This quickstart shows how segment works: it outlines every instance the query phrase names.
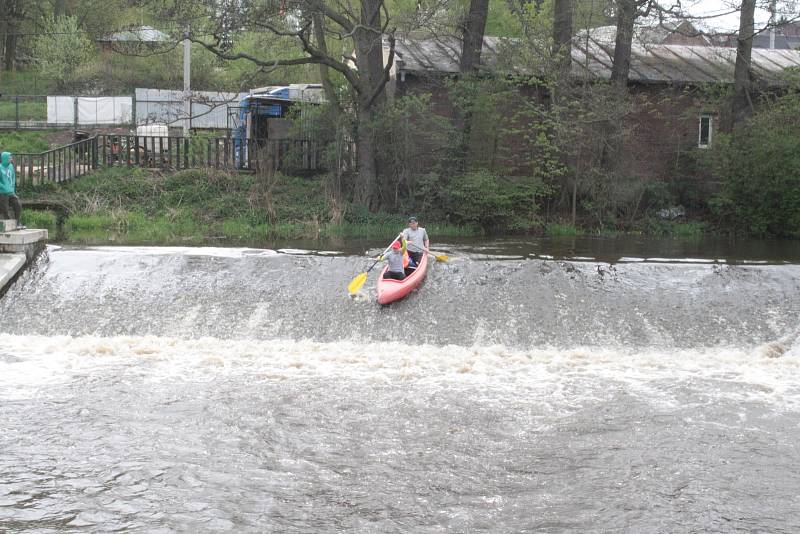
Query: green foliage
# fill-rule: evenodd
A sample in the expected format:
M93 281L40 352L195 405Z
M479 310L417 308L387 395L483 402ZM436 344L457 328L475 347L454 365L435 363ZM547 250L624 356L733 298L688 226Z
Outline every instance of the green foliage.
M42 132L16 131L4 131L0 133L0 150L15 153L40 153L49 149L49 144L44 138Z
M49 17L45 23L45 33L36 38L33 48L33 56L41 73L47 78L55 80L60 89L71 88L78 81L84 79L90 74L95 51L95 47L90 39L79 26L77 17L71 16Z
M713 210L732 226L747 234L800 237L800 121L789 119L800 116L800 92L794 91L773 101L765 101L755 114L747 121L737 126L732 135L717 135L711 157L714 173L725 182L724 192L716 198L712 205Z
M275 216L271 222L263 195L262 178L256 175L193 170L180 172L161 177L136 168L113 167L65 184L51 184L26 190L24 196L30 200L45 199L65 204L71 211L64 226L65 237L69 242L85 244L119 243L138 244L192 244L230 242L264 245L267 240L308 239L343 237L382 237L393 234L405 226L405 215L375 213L355 204L347 210L344 222L334 224L327 222L329 207L325 192L326 176L313 179L278 175L273 183L272 192ZM427 227L438 236L475 235L477 229L428 221ZM55 215L24 209L23 215L30 226L51 228L55 234Z
M545 234L552 237L573 237L578 235L578 230L575 225L568 223L551 223L546 226L545 230Z
M50 211L40 211L27 209L23 209L20 223L30 228L47 229L51 236L55 236L57 231L57 218L56 214Z
M57 91L57 85L55 81L47 77L37 68L32 68L26 65L25 68L19 67L15 71L7 72L3 72L0 78L0 91L4 96L2 101L6 99L6 95L43 95L52 94Z
M0 100L0 121L14 121L18 119L22 121L34 120L43 121L47 119L47 108L45 99L33 100L21 100L17 102L11 99Z
M528 231L540 225L538 200L550 193L549 188L537 180L514 181L502 178L483 169L453 180L447 191L450 200L447 212L452 222L461 225L482 227L488 232L519 231Z
M695 239L699 238L708 231L708 225L703 222L696 222L678 223L674 228L674 235L678 237Z
M644 222L642 229L645 234L653 236L664 237L672 237L684 239L699 239L710 230L708 223L698 221L680 222L664 220L653 217L648 217Z
M452 136L453 127L448 119L431 112L430 95L414 95L399 98L381 110L371 126L374 136L382 148L379 155L380 166L383 170L379 187L379 194L383 207L390 209L397 209L403 204L402 199L414 194L413 176L428 169L432 162L439 161L448 149L448 141Z

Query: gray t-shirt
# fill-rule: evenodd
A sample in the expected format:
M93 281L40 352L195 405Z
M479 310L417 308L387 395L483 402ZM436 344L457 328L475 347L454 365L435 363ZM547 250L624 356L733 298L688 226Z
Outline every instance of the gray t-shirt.
M404 265L403 267L404 259L403 254L401 250L396 250L392 249L384 256L388 264L388 270L391 272L404 272Z
M424 227L418 227L416 231L409 228L403 229L403 235L408 242L408 250L415 252L421 252L425 250L424 242L429 238Z

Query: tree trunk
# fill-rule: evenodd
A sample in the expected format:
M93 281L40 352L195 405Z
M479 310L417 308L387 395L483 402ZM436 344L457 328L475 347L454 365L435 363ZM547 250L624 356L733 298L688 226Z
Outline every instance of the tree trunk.
M637 13L637 0L617 0L617 29L611 78L611 82L615 95L614 104L616 117L606 122L603 129L606 136L606 146L601 158L602 166L607 170L613 172L619 171L623 166L623 158L624 144L623 135L622 112L628 92L628 85L631 61L632 44L634 27Z
M481 56L486 23L488 15L489 0L470 0L470 7L462 29L462 45L459 69L465 78L477 72L481 62ZM454 168L455 174L461 174L466 171L469 154L469 150L472 133L472 115L468 110L461 113L457 111L454 121L455 128L458 133L458 142L455 148Z
M572 0L555 0L554 9L553 42L553 54L556 60L556 63L560 70L568 72L571 64L571 51L573 31Z
M754 24L755 0L742 0L740 16L740 21L734 77L734 93L731 103L730 115L726 129L730 130L739 122L747 118L751 111L751 95L752 73L751 64Z
M17 42L17 35L13 34L7 34L5 40L5 47L3 65L5 71L12 71L15 69L15 65Z
M357 140L358 178L354 195L355 201L370 207L375 201L376 196L379 168L377 157L378 151L373 129L375 110L383 106L386 101L385 90L380 90L384 75L383 48L383 36L381 30L381 0L361 0L361 24L354 31L354 40L356 51L356 63L362 82L359 87L357 122Z
M377 165L376 143L374 138L373 125L374 115L371 109L359 108L357 115L357 143L358 177L355 185L354 198L355 202L368 207L372 205L376 198L377 176L378 172Z
M362 100L376 96L370 104L380 106L386 102L385 91L380 91L377 95L373 94L382 82L384 74L383 41L381 22L381 10L382 0L361 0L360 25L354 29L354 41L356 49L356 63L360 76L366 83L362 84L363 88Z
M612 85L614 86L618 95L624 95L627 91L631 60L631 55L634 25L636 17L636 0L617 0L617 29L611 78Z
M327 99L335 113L339 114L341 109L336 92L330 77L329 68L327 65L320 63L319 68L321 82ZM315 38L317 42L317 47L323 54L328 55L328 52L324 29L324 20L319 12L314 12L312 16Z
M470 0L470 6L468 15L463 28L462 41L462 47L460 63L460 72L464 73L468 73L476 71L480 64L486 23L488 15L489 0Z
M17 33L19 29L19 24L23 14L19 0L8 0L0 5L3 5L3 13L5 17L5 32L3 42L3 69L7 71L13 71L15 67L17 44Z

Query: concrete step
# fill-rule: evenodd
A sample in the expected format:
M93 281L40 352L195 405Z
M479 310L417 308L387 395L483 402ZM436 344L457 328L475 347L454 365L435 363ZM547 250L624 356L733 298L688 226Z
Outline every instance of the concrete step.
M13 219L0 219L0 232L9 232L15 230L17 227L17 221Z
M0 233L0 253L21 253L25 255L30 262L40 251L44 249L48 236L48 231L41 229L27 229Z
M0 292L4 289L5 285L13 278L26 263L26 254L0 254Z

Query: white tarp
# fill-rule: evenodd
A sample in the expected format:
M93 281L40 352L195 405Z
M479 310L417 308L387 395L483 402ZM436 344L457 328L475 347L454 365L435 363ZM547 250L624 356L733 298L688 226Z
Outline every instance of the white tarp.
M132 97L122 96L124 97L77 97L78 117L78 125L111 125L130 124L132 117Z
M77 119L77 125L117 125L130 124L132 117L132 98L128 96L116 97L83 97L61 96L47 96L47 123L58 125L76 125L75 117L76 105L78 114Z
M74 97L68 96L47 96L47 121L49 124L64 125L73 125L75 120L74 111Z
M174 126L181 126L183 121L186 117L182 91L137 88L135 92L136 104L136 125L156 123L168 124ZM225 129L229 127L228 122L229 108L237 108L240 104L240 100L248 93L233 93L202 91L193 91L191 97L191 128Z

